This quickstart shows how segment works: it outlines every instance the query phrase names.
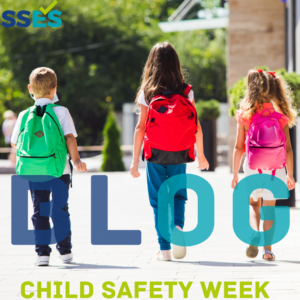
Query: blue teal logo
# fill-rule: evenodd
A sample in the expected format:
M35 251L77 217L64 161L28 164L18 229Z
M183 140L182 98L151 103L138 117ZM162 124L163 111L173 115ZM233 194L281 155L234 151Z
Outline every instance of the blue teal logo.
M68 189L63 181L57 178L46 176L21 176L13 175L12 180L12 245L52 244L64 240L70 231L70 219L68 214L63 211L63 207L68 203ZM181 246L192 246L200 244L207 240L213 233L215 221L214 194L213 189L207 181L199 176L188 174L172 176L162 184L158 193L158 227L161 234L170 243ZM273 220L272 228L265 232L259 232L252 229L249 220L249 199L252 192L260 188L270 190L276 199L288 199L289 191L285 183L276 177L264 174L259 174L246 177L238 183L233 194L233 228L236 235L242 242L256 246L268 246L280 242L287 234L290 227L290 207L261 207L261 220ZM91 181L91 239L92 245L141 245L142 232L138 230L109 230L108 225L108 177L103 175L94 175ZM178 231L174 223L174 202L175 194L181 189L191 189L198 195L198 223L195 229L189 232ZM41 190L52 191L52 200L44 203L40 206L40 216L49 217L53 219L54 227L49 230L28 230L27 224L28 208L28 190Z
M240 240L247 244L250 244L254 246L266 246L273 245L284 239L288 232L290 227L290 210L288 206L278 207L261 207L261 219L266 220L273 221L273 224L270 230L263 232L256 231L251 228L249 218L249 199L252 192L257 189L261 188L266 189L272 192L275 198L280 199L285 199L289 198L289 191L285 183L277 177L271 177L271 175L263 174L259 174L255 175L249 176L239 182L234 191L233 196L233 228L236 235Z
M63 209L68 202L69 194L67 186L61 179L50 176L22 176L14 175L12 178L12 198L11 207L12 211L11 234L11 241L13 245L46 245L55 244L64 240L69 234L71 227L70 217ZM107 176L101 175L92 176L91 189L91 240L93 245L141 245L141 231L137 230L108 230L108 180ZM40 216L47 218L51 217L54 225L53 229L43 230L28 230L28 190L40 190L52 192L52 201L40 203Z
M7 10L2 13L2 18L3 20L1 24L4 27L10 28L15 26L25 28L29 27L32 23L32 27L37 28L44 28L49 27L56 28L62 26L62 21L60 17L62 12L57 10L51 10L59 3L55 0L46 8L42 7L38 10L32 12L32 22L30 18L31 12L26 10L21 10L23 11L16 12L12 10ZM49 18L46 22L46 15Z
M167 241L173 244L181 246L194 246L202 243L210 237L214 229L214 194L213 189L209 183L206 180L199 176L190 174L183 174L179 175L173 176L166 180L161 186L158 193L158 227L161 234ZM174 202L175 194L182 189L191 189L197 194L198 200L198 223L195 229L189 232L179 231L175 226L173 218L174 214Z

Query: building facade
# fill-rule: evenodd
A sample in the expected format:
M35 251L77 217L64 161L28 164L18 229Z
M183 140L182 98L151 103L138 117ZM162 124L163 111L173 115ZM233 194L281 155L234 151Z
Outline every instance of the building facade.
M249 70L258 66L267 66L272 70L277 70L286 66L286 50L285 17L286 11L285 4L280 0L229 0L228 52L227 79L227 86L229 90L239 79L246 76ZM235 141L236 131L236 122L234 118L230 118L228 142L229 144L229 165L232 166L232 154Z

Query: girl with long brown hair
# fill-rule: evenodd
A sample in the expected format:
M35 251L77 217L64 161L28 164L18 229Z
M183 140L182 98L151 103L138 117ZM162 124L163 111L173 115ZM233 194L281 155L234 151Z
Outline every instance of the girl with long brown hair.
M249 165L246 158L243 165L245 176L249 176L261 173L272 175L282 180L291 191L295 186L295 181L293 175L293 153L290 140L289 131L289 127L293 127L296 123L296 111L292 105L291 93L289 88L284 79L274 72L266 72L259 69L249 71L247 79L247 89L244 97L239 104L240 110L236 112L237 126L237 134L233 160L233 173L232 188L235 188L239 180L238 174L242 157L245 152L245 140L254 116L269 116L275 112L277 113L277 119L280 124L278 127L280 132L283 127L282 137L285 136L286 158L286 171L285 167L275 170L263 169L250 169ZM250 199L250 223L252 228L258 232L253 235L251 245L247 248L246 255L250 258L255 258L258 254L257 242L260 238L259 231L261 218L260 213L261 206L275 207L276 201L270 190L262 189L258 189L252 192ZM275 256L270 245L264 248L263 260L275 260ZM272 221L264 221L263 230L267 231L274 225ZM278 132L270 129L268 137L270 140L270 135L275 136Z
M161 93L166 90L176 91L183 94L184 92L184 79L178 55L170 43L166 42L156 44L151 51L143 71L142 82L136 98L136 102L140 108L139 120L134 133L134 145L133 158L130 170L130 174L135 178L141 177L138 170L139 162L139 158L145 134L145 129L148 107L153 97ZM181 174L186 174L186 164L170 165L163 165L147 162L147 175L148 191L150 203L153 208L155 220L155 227L157 232L160 249L156 256L157 260L163 261L167 261L171 260L171 246L169 242L163 238L159 231L157 214L158 204L158 190L164 181L173 176ZM174 224L178 230L183 230L184 224L184 219L185 205L187 198L187 192L185 188L176 193L174 201ZM203 148L203 140L201 127L197 119L196 147L197 151L198 167L201 169L208 169L209 165L204 155ZM185 257L186 253L186 247L173 245L173 254L174 258L181 259ZM187 96L188 100L195 106L194 92L191 90Z

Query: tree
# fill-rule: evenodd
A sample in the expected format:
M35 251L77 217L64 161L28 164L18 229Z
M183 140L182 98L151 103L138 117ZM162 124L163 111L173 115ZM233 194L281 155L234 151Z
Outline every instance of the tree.
M143 67L150 50L155 43L169 39L178 51L183 65L190 75L189 83L193 84L195 94L198 99L211 99L226 100L225 85L225 31L204 31L164 34L157 25L161 17L165 19L180 4L181 0L126 0L103 0L99 1L89 0L60 1L55 8L62 11L62 26L58 28L21 28L17 27L9 28L0 27L0 104L5 109L10 109L18 113L34 104L29 95L27 87L29 75L34 68L45 66L52 68L56 71L58 78L58 95L60 100L59 104L67 107L73 117L78 134L78 144L83 145L100 145L103 139L102 133L107 113L107 103L113 103L116 110L121 110L123 102L133 102L139 85ZM1 5L2 12L9 9L16 11L27 10L31 12L46 4L41 0L34 1L24 0L20 1L2 0ZM85 47L93 44L92 48ZM3 78L1 74L7 74Z
M7 70L0 70L0 99L4 97L7 97L7 99L6 100L8 101L12 98L10 98L13 93L12 89L7 91L7 88L7 84L10 80L12 73ZM0 101L0 124L2 125L4 121L3 115L4 113L7 109L3 103L4 102ZM0 147L7 147L7 145L5 142L4 138L1 138L0 141ZM0 158L2 159L6 159L7 158L7 154L0 154ZM0 136L2 136L4 137L2 130L2 126L0 126ZM8 95L9 96L7 96L7 92L9 92Z
M103 157L103 162L101 167L101 171L125 171L125 167L122 158L123 154L120 148L120 131L117 124L116 118L114 113L111 109L107 116L107 118L103 133L104 139L104 145L102 153Z
M169 39L177 51L186 75L186 80L189 84L193 85L193 89L195 93L195 98L204 100L215 99L219 101L225 102L227 101L226 92L226 30L222 29L216 30L202 30L186 32L181 32L171 35Z
M56 71L58 78L58 95L60 100L59 104L67 107L73 116L78 134L78 143L82 145L95 145L102 143L102 132L107 113L107 102L112 102L117 110L121 110L123 102L130 102L134 100L139 83L143 65L147 58L149 46L158 40L158 34L162 34L157 26L152 26L160 10L160 3L166 0L151 1L153 0L140 1L136 0L122 1L105 0L96 2L91 0L84 1L74 0L70 3L66 2L59 3L56 8L62 12L62 26L58 28L20 28L16 26L12 28L5 28L0 25L0 70L7 70L11 75L0 97L1 104L17 113L34 104L28 93L29 75L34 68L44 66L52 68ZM35 10L44 5L44 1L33 1L25 0L19 3L9 0L5 0L1 2L1 10L12 9L18 11L25 9L29 11ZM88 49L84 46L99 44L96 48ZM78 47L84 48L78 51L69 50Z

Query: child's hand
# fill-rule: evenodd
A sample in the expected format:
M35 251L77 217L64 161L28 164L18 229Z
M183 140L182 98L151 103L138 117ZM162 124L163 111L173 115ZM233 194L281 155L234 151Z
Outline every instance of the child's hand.
M138 178L140 177L140 173L138 171L138 167L139 163L138 161L136 162L133 161L130 168L130 173L133 178Z
M289 190L293 190L295 187L295 180L293 176L291 176L287 175L287 185L289 189Z
M238 183L239 181L238 175L234 175L231 185L232 189L234 189Z
M87 170L86 163L85 163L80 160L76 161L73 162L75 167L78 172L87 172Z
M205 154L199 154L198 156L197 154L198 164L197 168L200 168L202 170L206 169L207 171L209 168L209 164L207 160L204 155Z

